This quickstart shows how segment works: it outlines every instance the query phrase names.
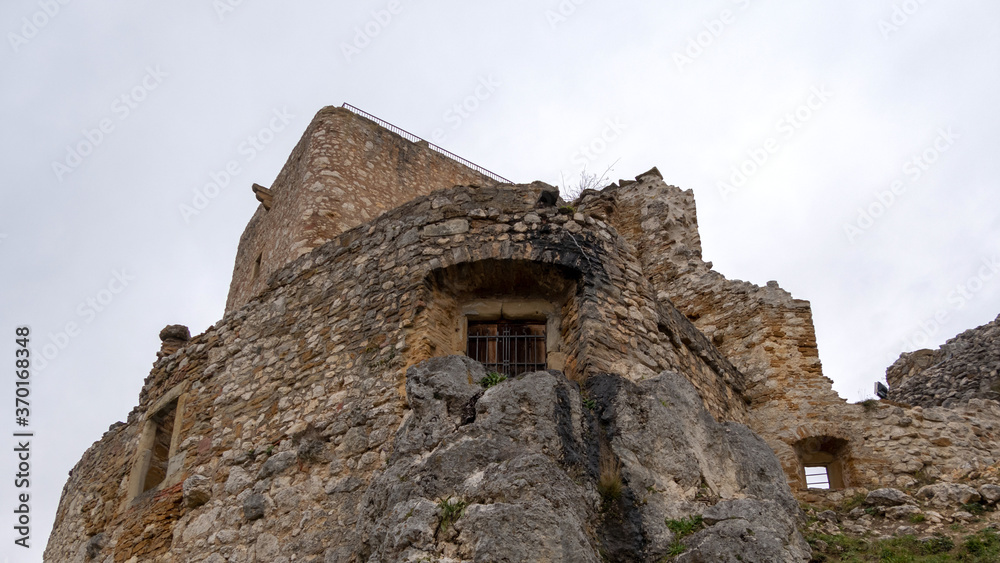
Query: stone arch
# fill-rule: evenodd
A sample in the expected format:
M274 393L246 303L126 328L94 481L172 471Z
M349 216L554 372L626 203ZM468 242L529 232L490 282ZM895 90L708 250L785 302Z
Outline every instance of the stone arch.
M545 325L546 368L564 370L568 375L576 373L579 344L580 297L584 277L580 270L553 262L520 258L489 258L462 261L432 269L427 273L419 290L421 303L412 332L407 338L411 343L407 364L413 364L430 357L466 353L469 322L495 319L528 320Z

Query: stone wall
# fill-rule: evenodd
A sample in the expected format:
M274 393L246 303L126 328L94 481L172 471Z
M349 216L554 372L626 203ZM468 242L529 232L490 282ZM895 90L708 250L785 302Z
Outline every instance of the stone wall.
M547 553L590 559L610 544L621 554L658 555L671 548L663 519L703 513L711 527L691 537L692 558L744 550L727 539L732 519L786 546L758 560L799 560L807 556L793 525L796 508L773 474L774 458L741 423L746 423L765 440L800 499L810 499L802 467L832 458L846 487L914 487L932 480L996 479L1000 472L1000 403L985 398L997 376L996 322L959 336L939 351L904 356L889 372L894 391L924 407L888 402L847 405L823 376L808 302L794 298L771 281L764 287L723 277L702 259L693 192L666 185L656 169L565 205L547 184L501 185L419 144L414 144L346 110L326 108L316 116L271 189L254 187L261 204L241 239L225 318L194 339L180 325L164 328L162 348L132 412L86 452L65 486L45 558L49 561L252 563L298 561L348 561L381 553L389 560L413 546L412 556L466 556L503 534L437 529L448 489L463 490L477 498L474 520L489 530L525 507L548 519L555 513L537 504L510 508L522 501L567 502L573 505L572 547L553 536L517 529ZM466 320L505 309L545 320L549 369L515 380L501 392L478 391L481 365L449 357L450 381L435 389L437 358L464 353ZM593 482L603 475L606 461L625 483L623 497L599 505ZM436 480L443 470L425 465L450 456L464 464L448 488ZM144 492L143 465L155 443L162 481ZM508 451L487 447L472 457L455 454L470 441L519 444ZM501 479L524 473L500 491L484 480L476 455ZM173 425L160 419L164 405L177 405ZM498 420L526 424L544 434L497 424ZM472 425L480 415L494 422Z
M461 185L489 186L496 184L494 180L431 149L424 142L414 143L344 108L328 107L318 111L270 189L255 188L261 203L240 239L226 311L233 311L262 290L269 276L288 263L346 231L412 199L438 189Z
M633 246L659 301L672 303L747 377L747 397L751 404L752 427L775 449L793 483L799 482L802 467L791 445L806 436L797 436L804 421L825 417L826 409L844 406L845 402L832 389L832 381L822 375L809 302L793 298L773 281L764 287L726 278L712 269L712 263L703 261L693 192L665 184L656 168L630 181L623 181L600 192L586 192L579 202L586 209L597 208L606 210L610 221Z
M1000 315L995 320L977 328L968 330L949 340L937 350L921 350L902 354L898 360L887 369L887 381L890 387L889 400L926 407L957 405L973 398L1000 399Z
M994 433L996 421L993 402L978 404L975 416L964 411L929 414L927 419L921 410L883 404L849 405L832 388L832 381L823 376L809 302L794 298L772 281L763 287L737 280L728 280L703 259L693 192L665 184L656 168L629 181L622 181L599 192L585 192L575 205L588 212L605 215L633 248L660 302L672 302L746 377L751 427L769 443L781 462L794 491L807 496L804 468L811 456L807 450L817 444L838 444L833 453L849 487L909 486L931 476L956 479L978 474L1000 461L1000 446ZM962 366L976 366L985 375L996 369L996 360L976 357L990 347L980 342L963 345Z
M657 302L630 245L603 219L546 203L553 188L535 183L529 186L455 187L423 196L342 234L273 274L261 294L176 350L158 359L128 420L88 450L66 488L45 558L55 561L84 561L89 548L97 561L191 561L210 550L232 561L278 561L264 554L293 552L308 557L339 548L334 531L354 528L360 492L393 452L393 437L408 414L404 369L431 356L454 352L424 345L435 338L431 329L452 322L446 308L437 321L425 315L441 300L433 279L450 268L493 262L499 280L525 262L567 273L572 294L562 305L561 335L566 373L579 380L610 372L638 382L666 370L682 374L694 385L711 414L721 420L746 421L742 375L668 302ZM127 501L131 468L137 459L142 425L155 404L181 386L183 406L174 458L186 487L196 475L199 486L189 495L167 484ZM140 533L169 540L131 542ZM506 289L515 298L523 283ZM196 506L207 496L214 500L202 508Z
M773 281L765 287L727 278L712 269L712 262L703 262L693 192L666 185L656 169L637 177L635 182L625 182L584 199L586 206L603 205L613 210L611 221L635 248L659 300L673 302L748 379L748 393L756 406L777 401L790 392L822 404L843 402L832 390L832 381L822 375L809 302L793 298Z

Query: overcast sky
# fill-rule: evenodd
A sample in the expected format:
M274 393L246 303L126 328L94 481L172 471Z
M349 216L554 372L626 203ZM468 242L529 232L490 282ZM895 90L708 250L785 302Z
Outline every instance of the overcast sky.
M1000 226L997 185L1000 118L1000 4L901 0L814 2L723 0L697 3L581 0L509 1L501 3L388 1L267 3L249 0L87 3L64 0L10 0L0 5L0 27L7 44L0 49L0 160L4 174L0 211L1 349L14 364L16 326L29 325L36 358L47 344L50 358L31 378L31 550L13 546L14 375L7 369L0 391L0 502L0 553L13 562L39 562L68 471L93 442L131 410L159 347L158 331L168 324L185 324L197 335L222 317L239 235L257 206L250 184L270 185L316 110L349 102L515 181L560 183L614 165L608 179L630 178L656 165L668 183L695 190L705 257L725 276L764 285L770 279L812 305L823 367L842 397L864 399L901 350L937 346L961 331L989 322L1000 313ZM224 189L205 193L205 185L235 164Z

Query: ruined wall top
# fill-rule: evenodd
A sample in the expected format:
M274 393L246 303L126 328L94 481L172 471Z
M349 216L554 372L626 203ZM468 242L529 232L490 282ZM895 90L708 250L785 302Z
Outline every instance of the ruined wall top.
M887 381L890 387L889 400L926 407L937 406L948 406L975 398L1000 400L1000 315L995 320L977 328L968 330L949 340L937 350L920 350L902 354L898 360L887 369Z
M368 119L343 108L327 107L317 112L271 187L254 186L253 191L261 203L241 237L225 313L233 312L262 290L268 277L286 264L346 231L406 202L437 189L461 185L492 186L495 180L434 150L425 142L413 142Z

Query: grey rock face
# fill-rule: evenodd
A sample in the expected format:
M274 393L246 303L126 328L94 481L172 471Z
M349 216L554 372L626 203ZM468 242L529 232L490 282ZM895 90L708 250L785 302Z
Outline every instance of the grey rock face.
M941 507L945 507L964 504L980 500L980 495L977 490L967 485L952 483L936 483L921 487L916 493L917 497L928 501L932 506Z
M281 472L295 463L296 455L294 452L281 452L268 458L259 471L258 479L264 479Z
M212 484L209 478L202 475L195 474L189 477L184 481L182 486L183 498L186 505L193 508L205 504L211 497L211 488Z
M654 560L663 556L674 538L664 522L695 513L703 513L708 528L683 541L690 549L679 561L725 561L728 555L740 554L744 561L806 561L811 551L796 529L799 512L798 504L792 496L780 464L767 444L744 425L716 422L704 408L696 389L681 375L666 371L659 376L637 384L612 376L592 377L587 386L592 395L609 399L610 407L601 411L601 422L609 425L613 451L623 462L623 475L636 499L645 556ZM752 529L752 550L740 533ZM725 499L708 508L700 500L711 501Z
M807 561L810 551L795 528L799 512L777 460L765 443L742 425L717 423L705 410L694 387L683 377L670 373L636 384L612 375L592 377L587 387L590 408L585 407L578 386L557 372L535 372L510 379L485 391L475 383L485 375L480 364L463 357L433 358L408 370L407 390L411 411L397 433L393 455L363 493L352 553L330 550L325 561L362 560L370 563L441 558L468 561L659 561L675 538L664 522L704 513L707 527L683 541L691 549L677 561L723 561L739 553L745 562ZM606 474L616 467L621 489L619 494L597 487L603 467Z
M1000 486L992 484L985 484L980 486L978 490L983 500L991 504L994 504L1000 501Z
M907 504L906 505L896 506L888 508L885 511L886 518L895 519L901 519L908 518L914 515L919 514L922 512L916 505Z
M465 219L453 219L442 223L426 226L423 230L422 235L426 237L434 237L447 236L469 232L469 222Z
M189 341L191 339L190 330L185 325L168 325L160 331L159 336L161 340L177 340L183 342Z
M244 500L243 505L244 517L249 521L260 519L265 515L265 500L262 494L255 493L247 496Z
M900 490L892 488L883 488L870 491L865 499L865 504L877 506L890 507L898 506L906 504L916 504L916 500Z
M794 518L789 517L780 503L770 500L738 499L719 502L705 513L705 521L710 527L695 534L684 543L691 548L676 559L677 563L710 563L731 561L754 562L809 561L810 550L798 533Z

